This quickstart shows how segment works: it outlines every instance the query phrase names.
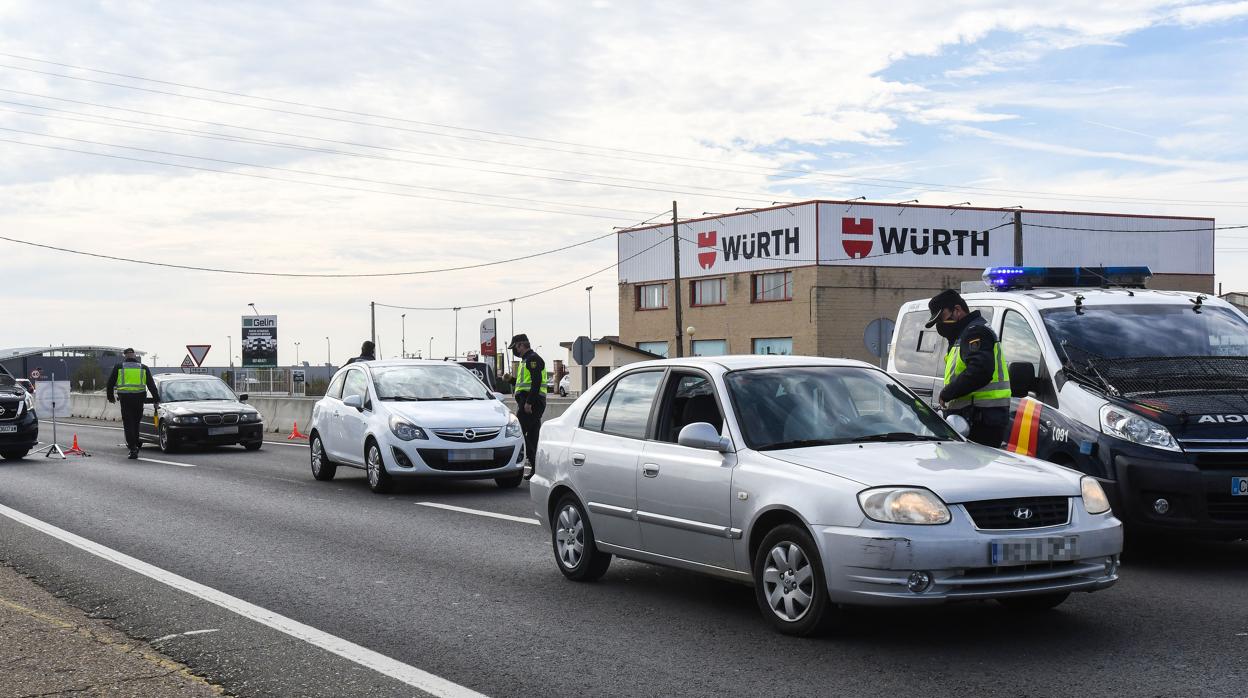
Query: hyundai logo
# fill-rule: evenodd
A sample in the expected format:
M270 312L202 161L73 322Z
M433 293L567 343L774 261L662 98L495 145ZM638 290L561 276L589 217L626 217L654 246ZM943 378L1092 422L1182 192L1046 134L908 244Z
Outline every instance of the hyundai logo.
M1019 520L1028 520L1033 517L1033 513L1031 509L1027 507L1018 507L1013 512L1013 516Z
M470 441L475 440L476 436L475 430L469 428L463 430L463 439ZM1030 513L1027 515L1030 516Z

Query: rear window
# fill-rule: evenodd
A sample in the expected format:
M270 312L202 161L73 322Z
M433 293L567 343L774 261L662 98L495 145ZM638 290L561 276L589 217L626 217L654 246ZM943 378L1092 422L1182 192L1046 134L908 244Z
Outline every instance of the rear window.
M898 372L909 374L934 377L943 377L944 371L945 357L948 351L948 341L937 333L935 328L924 328L931 314L925 310L905 313L896 329L896 334L894 364ZM985 306L971 306L971 311L979 311L991 327L995 309Z

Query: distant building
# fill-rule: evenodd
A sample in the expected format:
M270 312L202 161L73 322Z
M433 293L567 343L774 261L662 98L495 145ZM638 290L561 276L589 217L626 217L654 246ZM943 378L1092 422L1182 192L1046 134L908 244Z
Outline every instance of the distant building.
M615 368L637 362L658 359L663 357L620 342L616 336L608 336L594 340L595 352L594 358L588 365L588 378L590 387ZM581 365L576 363L572 356L573 342L561 342L560 346L568 351L566 363L567 372L570 377L570 394L580 394L587 387L582 383L581 372Z

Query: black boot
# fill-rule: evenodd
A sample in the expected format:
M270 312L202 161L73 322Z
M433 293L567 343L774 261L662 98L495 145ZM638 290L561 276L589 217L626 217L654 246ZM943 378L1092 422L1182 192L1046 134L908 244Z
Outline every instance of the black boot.
M131 448L129 452L128 459L138 459L138 449Z

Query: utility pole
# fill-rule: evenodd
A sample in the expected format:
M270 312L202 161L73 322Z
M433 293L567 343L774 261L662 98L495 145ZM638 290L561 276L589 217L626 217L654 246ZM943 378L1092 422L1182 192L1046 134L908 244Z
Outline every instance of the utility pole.
M371 341L376 345L376 325L375 302L370 302L371 329L370 334Z
M406 314L401 314L401 358L407 359L407 356L405 346L405 322Z
M1014 266L1023 266L1023 240L1022 211L1017 209L1014 213Z
M588 324L588 336L591 341L593 340L592 329L592 286L588 286L585 290L587 291Z
M674 258L674 279L673 294L675 306L675 321L676 325L675 342L675 356L679 358L684 356L683 341L683 322L680 259L677 201L672 201L672 227Z
M514 312L514 305L516 298L511 298L513 299L509 299L510 307L511 336L514 337L515 333Z

